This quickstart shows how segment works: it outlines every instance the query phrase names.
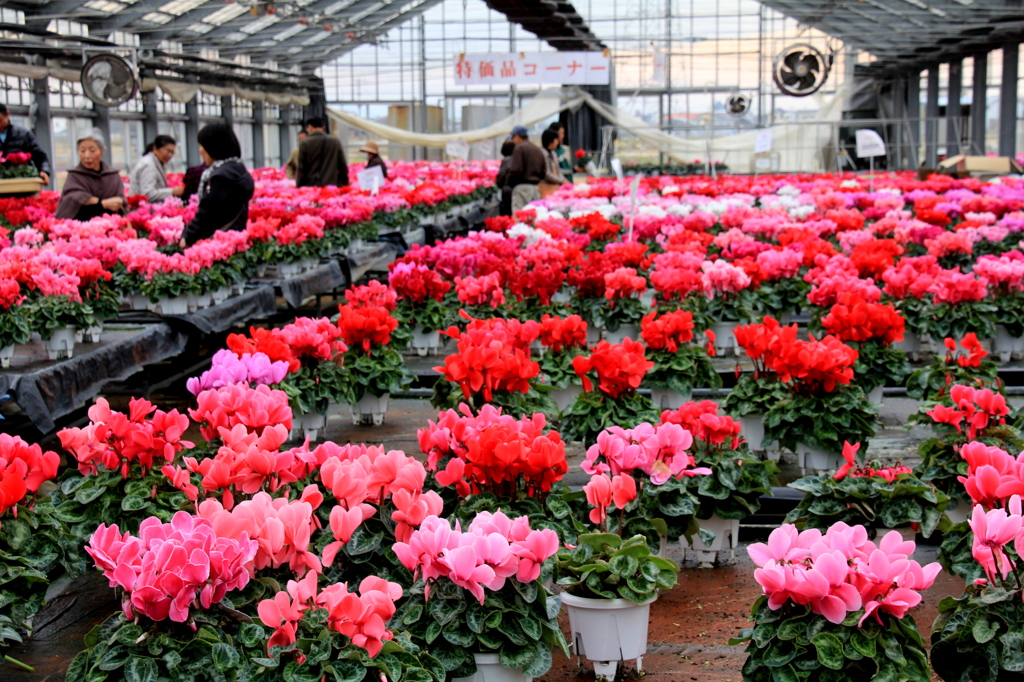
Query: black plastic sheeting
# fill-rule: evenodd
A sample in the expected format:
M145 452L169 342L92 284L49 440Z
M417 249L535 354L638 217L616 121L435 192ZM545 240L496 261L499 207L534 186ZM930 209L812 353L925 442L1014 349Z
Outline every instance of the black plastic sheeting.
M245 292L241 295L205 309L184 316L165 316L166 319L186 324L205 334L222 332L237 326L248 327L247 321L268 318L276 313L276 305L275 292L273 286L265 285Z
M40 432L47 433L55 428L55 420L74 411L97 395L108 382L122 380L141 370L145 366L178 355L185 349L188 338L184 331L168 324L141 325L134 333L113 332L103 334L106 339L113 339L70 359L54 363L39 361L0 376L0 393L8 393Z
M317 294L332 291L348 283L348 279L337 261L333 260L311 271L290 279L274 281L273 285L292 308L300 308L304 299Z

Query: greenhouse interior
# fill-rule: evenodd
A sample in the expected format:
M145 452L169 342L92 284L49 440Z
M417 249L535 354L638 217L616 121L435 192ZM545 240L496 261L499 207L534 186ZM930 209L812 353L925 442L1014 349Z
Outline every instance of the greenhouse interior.
M697 682L1005 682L1024 679L1024 110L1021 91L1024 2L1012 0L0 0L0 679L4 682Z

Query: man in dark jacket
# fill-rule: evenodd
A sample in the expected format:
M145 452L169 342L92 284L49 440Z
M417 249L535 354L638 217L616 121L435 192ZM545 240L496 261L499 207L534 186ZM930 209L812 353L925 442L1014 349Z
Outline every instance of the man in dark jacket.
M308 136L300 142L297 163L296 186L345 186L349 185L347 164L340 140L335 136L326 134L324 120L316 117L308 120L307 125Z
M516 147L512 155L508 173L508 185L513 188L512 197L512 211L513 215L532 201L541 200L537 185L546 178L547 163L545 152L528 140L528 132L524 126L517 126L513 129L511 138Z
M32 155L32 162L38 171L41 178L47 186L50 182L51 165L48 156L38 143L32 131L10 124L9 111L5 104L0 103L0 152L7 154L17 152L26 152Z

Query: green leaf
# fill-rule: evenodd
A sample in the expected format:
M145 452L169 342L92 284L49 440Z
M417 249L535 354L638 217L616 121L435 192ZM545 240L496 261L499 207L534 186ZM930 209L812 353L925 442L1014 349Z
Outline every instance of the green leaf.
M782 623L779 627L776 636L781 640L792 640L805 633L807 629L807 621L797 618L793 618Z
M147 500L141 497L133 495L128 495L122 500L121 507L123 511L137 511L146 508L149 503Z
M764 655L762 662L766 667L776 668L784 666L794 659L796 655L796 648L790 644L785 642L775 641L769 646Z
M875 640L870 638L862 630L858 629L851 633L849 644L866 658L874 659L876 652L876 647Z
M639 567L639 563L636 558L627 554L617 554L609 561L609 568L612 572L625 577L634 575L637 571Z
M214 664L218 670L224 672L238 665L240 658L238 651L231 645L224 643L217 643L213 645L211 653Z
M366 668L356 660L337 660L331 663L331 666L335 682L361 682L366 674Z
M158 672L157 662L153 658L139 657L131 657L128 661L124 668L124 672L125 682L157 682Z
M977 619L972 628L972 634L976 642L983 644L988 642L996 635L998 628L998 624L987 622L983 616Z
M531 678L538 678L547 673L552 664L552 653L550 647L541 643L541 646L537 647L536 653L532 660L524 667L523 673L524 677Z
M845 656L842 643L836 636L830 633L820 633L811 639L811 643L815 646L817 654L817 660L826 667L835 670L841 670L845 661Z

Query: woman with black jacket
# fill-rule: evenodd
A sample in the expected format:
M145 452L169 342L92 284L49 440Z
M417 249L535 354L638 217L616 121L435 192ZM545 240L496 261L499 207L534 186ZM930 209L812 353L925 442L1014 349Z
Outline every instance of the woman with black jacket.
M200 240L211 237L218 230L244 230L247 224L248 204L254 193L253 178L240 159L240 145L231 127L223 123L212 123L200 130L198 136L200 155L208 168L203 172L198 191L198 209L192 221L185 227L180 245L184 248Z

